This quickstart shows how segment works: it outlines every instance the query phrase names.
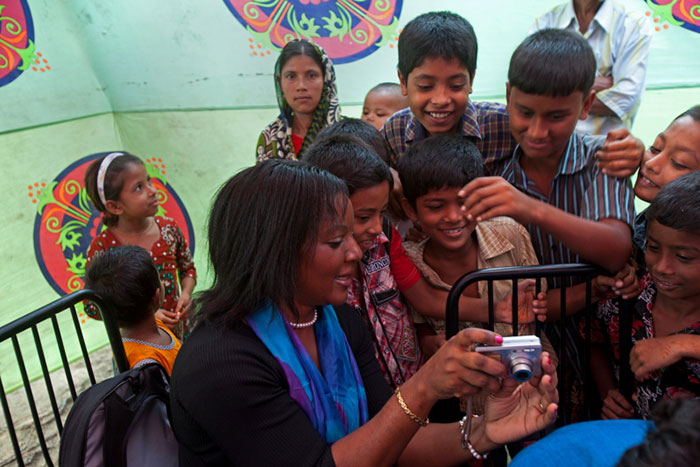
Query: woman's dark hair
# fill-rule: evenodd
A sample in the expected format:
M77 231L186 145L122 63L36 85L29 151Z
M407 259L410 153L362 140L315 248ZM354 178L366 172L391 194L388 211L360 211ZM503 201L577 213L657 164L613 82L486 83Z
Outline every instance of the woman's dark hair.
M305 161L313 165L332 173L345 182L350 195L361 189L373 187L385 181L389 183L390 191L393 186L393 178L387 164L382 161L370 146L355 136L340 133L319 138L310 146L305 155Z
M653 220L669 228L692 234L700 234L700 171L693 171L674 180L659 191L646 211L646 218L649 226Z
M399 36L398 47L398 68L404 81L408 82L409 73L422 64L425 59L439 57L446 60L457 59L461 65L467 69L471 81L473 83L477 60L477 40L471 24L464 18L457 14L447 11L440 11L421 14L406 24Z
M654 409L652 417L656 427L649 430L643 442L639 445L628 449L623 455L617 465L621 467L651 467L656 466L681 467L696 465L700 456L700 400L686 400L673 399L661 401Z
M411 146L404 156L399 159L397 167L403 189L403 193L408 202L415 208L417 198L435 190L446 188L461 188L475 178L483 176L484 169L482 156L474 144L460 136L450 135L437 135L425 139Z
M312 58L319 67L322 73L326 73L322 61L322 57L314 46L308 41L302 39L300 40L294 40L287 43L281 51L279 59L279 72L281 72L287 62L293 57L301 55Z
M387 145L385 139L375 127L365 121L355 118L345 118L325 128L317 134L317 138L338 134L347 134L358 138L370 146L382 160L388 165L390 164Z
M225 183L216 194L209 217L208 230L209 257L214 274L212 287L195 298L195 323L207 322L216 325L230 325L237 322L269 300L296 313L295 298L300 261L314 246L322 222L342 216L347 206L347 188L341 180L329 173L305 163L282 160L267 160L240 172Z
M139 158L125 151L121 156L114 158L111 162L105 174L104 183L104 195L106 200L110 200L117 201L123 188L124 178L123 174L131 164L144 165L143 161ZM84 184L87 193L90 200L97 210L102 213L102 220L105 225L109 227L116 225L119 217L109 213L99 197L97 186L97 177L100 166L107 155L93 161L88 168L85 175Z
M156 310L153 299L160 286L159 274L149 253L144 248L128 245L124 245L99 252L93 257L85 274L85 288L94 290L100 295L108 307L107 311L112 313L119 327L129 327L139 324L153 315Z
M689 109L684 112L674 119L674 121L686 116L689 116L695 120L695 121L700 123L700 105L695 105Z
M587 41L579 34L571 31L560 29L544 29L527 36L513 53L510 62L508 73L508 81L512 87L516 87L521 91L528 94L557 97L570 95L576 91L581 91L585 97L589 92L594 82L596 70L596 61L593 51Z

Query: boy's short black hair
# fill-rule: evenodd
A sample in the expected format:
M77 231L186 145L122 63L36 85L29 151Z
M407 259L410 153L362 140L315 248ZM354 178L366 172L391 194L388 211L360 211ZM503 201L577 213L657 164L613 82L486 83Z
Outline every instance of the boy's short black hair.
M358 138L370 146L387 165L390 165L389 153L385 139L377 129L367 122L360 119L352 118L345 118L325 128L318 133L317 138L321 138L326 136L340 134L347 134Z
M306 152L304 158L305 162L325 170L336 176L345 182L351 196L357 190L375 186L385 181L389 182L390 190L393 186L393 179L388 166L376 153L370 146L355 136L348 134L334 134L316 139Z
M649 225L653 220L672 229L692 234L700 234L700 171L693 171L676 179L664 187L655 197L646 211L646 218Z
M647 431L644 441L640 444L630 448L623 454L618 463L617 467L652 467L661 465L674 466L694 465L700 456L700 401L696 400L669 399L660 401L654 408L652 415L655 426Z
M398 68L404 81L408 80L409 73L415 68L421 65L426 58L440 57L446 59L457 59L467 70L472 82L476 68L478 46L476 36L470 23L464 18L454 13L446 11L424 13L411 20L400 33L398 44Z
M100 252L93 257L85 275L85 288L94 290L101 296L112 313L119 327L128 327L136 325L153 316L156 310L153 304L154 295L160 288L160 281L158 272L149 253L141 247L124 245Z
M557 97L570 95L576 91L581 91L586 96L590 91L594 81L596 72L596 61L593 51L588 43L580 34L562 29L543 29L528 36L516 49L511 58L508 74L508 80L511 87L516 87L521 91L530 94Z
M403 157L399 159L397 169L400 177L404 195L408 202L415 208L417 198L435 190L462 187L474 179L483 176L484 170L482 156L474 144L460 136L454 135L434 135L411 146Z
M695 105L684 112L674 119L674 121L675 121L683 117L687 116L691 117L695 121L700 123L700 105Z

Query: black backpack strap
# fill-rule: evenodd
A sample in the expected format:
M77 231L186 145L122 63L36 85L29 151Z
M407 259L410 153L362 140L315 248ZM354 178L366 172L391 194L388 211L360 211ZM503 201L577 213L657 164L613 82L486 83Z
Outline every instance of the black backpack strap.
M64 429L61 438L59 461L59 465L66 466L83 465L86 440L89 425L94 412L107 396L127 377L129 373L123 373L101 382L89 388L82 393L75 402L64 424Z
M104 467L121 467L126 465L125 436L133 420L135 414L121 397L114 396L104 399L104 419L105 425L103 451Z

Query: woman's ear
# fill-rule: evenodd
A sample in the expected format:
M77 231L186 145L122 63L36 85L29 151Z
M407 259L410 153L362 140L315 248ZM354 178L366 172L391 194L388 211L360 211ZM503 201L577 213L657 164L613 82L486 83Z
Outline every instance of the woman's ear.
M414 224L418 222L418 218L416 212L416 211L406 198L402 196L401 199L401 204L403 208L404 211L408 217Z

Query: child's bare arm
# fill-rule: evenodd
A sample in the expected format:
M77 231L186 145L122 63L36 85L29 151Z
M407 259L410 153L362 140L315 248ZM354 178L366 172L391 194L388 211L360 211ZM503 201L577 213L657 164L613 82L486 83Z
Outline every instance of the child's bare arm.
M481 177L472 181L459 192L466 199L462 208L470 220L480 221L499 216L509 216L524 225L535 224L559 240L568 248L586 259L610 271L620 270L625 264L631 252L631 233L628 225L618 219L603 219L595 221L576 216L551 205L528 196L517 189L501 177Z
M422 276L413 286L401 292L405 297L414 309L422 315L441 319L445 319L446 307L448 292L444 290L431 286ZM471 297L461 296L459 306L459 321L488 322L488 305L487 300Z
M700 359L700 335L684 334L676 334L676 335L647 339L637 342L632 349L630 356L630 364L637 380L644 380L648 378L652 372L671 365L676 362L684 358Z
M424 355L429 358L446 342L444 333L437 334L429 324L425 323L415 324L419 345Z
M591 295L590 303L594 304L605 298L613 298L620 297L624 299L632 298L636 296L640 293L639 284L634 268L627 263L624 268L617 273L614 277L600 275L592 280ZM586 290L586 284L583 283L572 286L566 288L566 314L570 315L584 309L586 304L585 298ZM547 313L548 319L557 320L561 318L561 289L549 289L548 309Z
M415 285L402 292L413 308L422 315L441 319L445 319L445 314L448 292L430 285L425 279L421 277ZM523 324L534 321L537 316L542 322L547 313L547 294L541 294L536 298L534 294L534 280L521 281L519 287L520 293L519 322ZM469 297L462 295L459 301L459 321L468 321L485 323L489 321L488 312L488 299ZM494 303L494 316L495 322L512 323L512 301L510 293L504 300Z
M181 280L181 286L182 290L177 303L174 311L178 320L188 315L191 305L191 295L195 286L196 282L194 278L188 276Z
M603 406L601 412L601 418L606 419L634 418L634 409L631 404L619 391L613 373L612 367L605 351L600 345L591 345L590 360L592 375L600 396L603 402Z

